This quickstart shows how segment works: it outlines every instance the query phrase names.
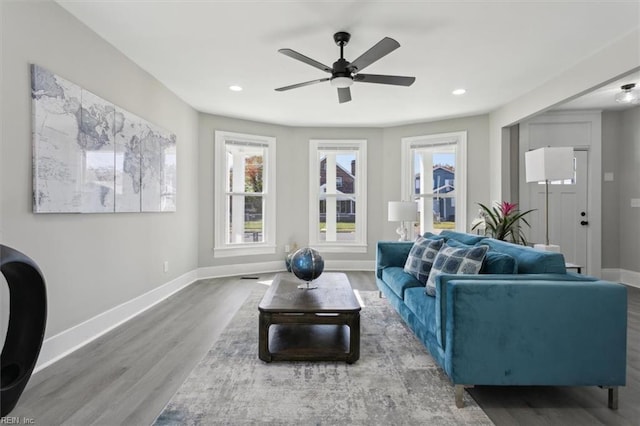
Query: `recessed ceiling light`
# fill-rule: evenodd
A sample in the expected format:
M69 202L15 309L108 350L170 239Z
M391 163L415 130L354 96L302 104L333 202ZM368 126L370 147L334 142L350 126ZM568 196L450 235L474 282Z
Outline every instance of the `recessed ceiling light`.
M241 86L237 85L233 85L229 86L229 88L231 91L241 91L244 89Z
M456 89L452 91L452 94L458 96L462 95L466 93L466 90L462 88L458 89Z

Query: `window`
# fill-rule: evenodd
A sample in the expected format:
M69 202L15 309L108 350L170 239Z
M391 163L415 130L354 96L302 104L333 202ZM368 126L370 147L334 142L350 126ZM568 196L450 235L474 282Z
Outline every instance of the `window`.
M275 138L215 131L215 198L214 218L215 224L214 253L215 257L275 253Z
M414 200L418 201L419 221L409 237L429 231L437 233L444 229L454 229L462 232L466 231L466 132L451 133L402 138L402 194L403 200Z
M334 252L366 252L366 140L310 140L310 244L323 251Z

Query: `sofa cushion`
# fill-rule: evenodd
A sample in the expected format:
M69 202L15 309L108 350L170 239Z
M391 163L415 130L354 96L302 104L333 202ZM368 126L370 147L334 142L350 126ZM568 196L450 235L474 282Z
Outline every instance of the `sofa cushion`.
M388 267L382 270L382 279L387 285L400 299L404 299L404 294L406 289L414 287L424 288L424 284L419 281L413 276L407 273L400 267Z
M487 245L493 250L513 256L517 262L517 274L523 274L556 273L566 274L566 270L564 256L560 253L540 250L491 238L487 238L482 241L482 245Z
M512 256L508 254L495 251L490 249L486 253L480 272L482 274L516 274L518 265L516 259Z
M426 292L431 296L435 296L436 292L435 281L435 276L440 273L459 274L478 274L485 256L489 247L485 245L481 245L467 248L452 247L446 242L437 255L427 281Z
M422 326L427 328L428 333L435 337L437 333L436 311L435 306L436 299L432 297L428 296L424 293L424 288L408 288L405 293L405 304L416 316L422 324Z
M444 242L443 240L429 240L422 237L418 237L410 251L404 266L404 271L411 274L424 284L426 284L430 271L437 254Z

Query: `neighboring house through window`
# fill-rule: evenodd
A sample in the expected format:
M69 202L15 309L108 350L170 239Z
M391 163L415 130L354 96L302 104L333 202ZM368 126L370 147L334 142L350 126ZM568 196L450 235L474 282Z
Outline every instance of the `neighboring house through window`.
M444 229L453 229L464 232L466 228L466 132L451 133L402 138L402 194L403 200L414 200L418 202L419 220L410 237L429 231L437 233Z
M366 252L366 140L310 140L310 245L318 247L321 251L334 252Z
M275 253L275 138L262 136L216 131L215 136L215 197L214 218L215 224L214 253L216 257L223 257L243 255Z

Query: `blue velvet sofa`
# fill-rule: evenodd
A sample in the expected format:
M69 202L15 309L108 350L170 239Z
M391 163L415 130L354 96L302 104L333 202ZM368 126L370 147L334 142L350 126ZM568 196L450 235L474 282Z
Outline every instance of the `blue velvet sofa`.
M504 253L515 259L512 272L495 274L483 264L480 274L470 275L441 274L437 276L435 298L426 294L425 285L402 269L414 242L377 242L376 279L378 288L446 373L454 385L457 407L463 407L463 388L478 385L505 385L600 386L609 390L609 408L617 409L618 387L626 384L627 291L625 286L566 271L563 255L469 234L444 231L437 238L443 238L451 243L472 245L485 244L489 246L489 253Z

